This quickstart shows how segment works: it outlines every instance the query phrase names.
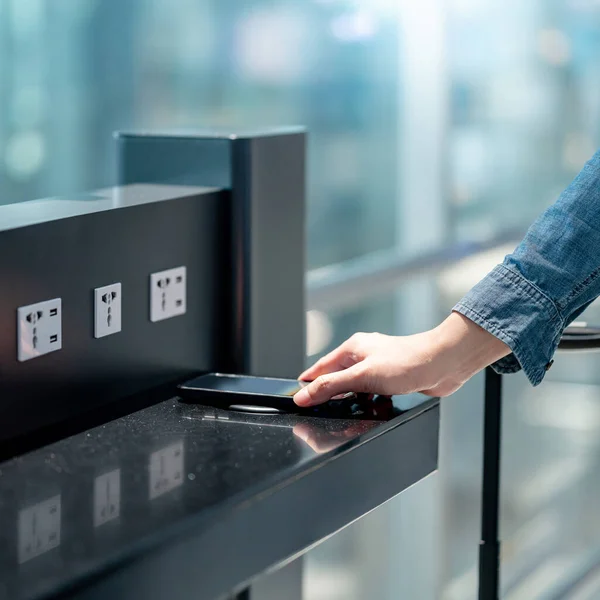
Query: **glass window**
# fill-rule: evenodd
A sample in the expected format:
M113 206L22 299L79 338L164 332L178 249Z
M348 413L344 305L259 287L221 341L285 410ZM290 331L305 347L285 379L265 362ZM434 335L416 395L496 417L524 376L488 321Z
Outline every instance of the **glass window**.
M454 217L453 235L460 239L479 237L484 239L503 229L524 228L549 204L553 201L600 145L600 8L597 2L582 0L492 1L450 0L448 15L449 80L451 113L448 140L449 183L448 198Z

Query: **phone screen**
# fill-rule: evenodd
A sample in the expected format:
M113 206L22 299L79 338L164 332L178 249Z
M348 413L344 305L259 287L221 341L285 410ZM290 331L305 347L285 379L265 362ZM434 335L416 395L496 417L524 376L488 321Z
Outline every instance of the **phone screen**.
M211 374L199 377L187 383L186 387L217 391L221 392L242 393L269 396L283 396L292 397L306 384L290 379L278 379L254 377L234 376Z

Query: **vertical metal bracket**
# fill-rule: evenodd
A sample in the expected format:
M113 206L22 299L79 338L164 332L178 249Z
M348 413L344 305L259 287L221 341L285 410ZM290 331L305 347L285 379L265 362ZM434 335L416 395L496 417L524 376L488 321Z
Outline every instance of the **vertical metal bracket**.
M296 377L304 367L305 353L305 159L306 134L303 129L294 128L262 132L224 133L117 133L119 182L123 184L136 183L161 183L229 188L231 192L231 220L232 258L231 262L232 314L231 330L224 333L230 338L231 353L222 369L255 375Z

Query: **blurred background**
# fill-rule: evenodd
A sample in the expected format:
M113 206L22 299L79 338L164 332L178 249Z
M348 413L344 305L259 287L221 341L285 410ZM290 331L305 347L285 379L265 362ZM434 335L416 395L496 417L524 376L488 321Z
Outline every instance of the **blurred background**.
M600 145L600 0L14 0L0 0L0 204L51 196L67 196L116 182L113 130L302 125L309 129L308 298L307 362L311 362L357 330L409 334L437 324L466 290L512 249L533 218L551 203ZM543 387L531 389L521 374L508 378L505 390L502 517L504 597L512 599L600 599L600 355L559 356ZM305 600L418 599L464 600L475 597L480 502L481 436L483 378L477 377L442 405L440 471L313 550L306 559ZM592 304L586 318L600 324L600 308Z

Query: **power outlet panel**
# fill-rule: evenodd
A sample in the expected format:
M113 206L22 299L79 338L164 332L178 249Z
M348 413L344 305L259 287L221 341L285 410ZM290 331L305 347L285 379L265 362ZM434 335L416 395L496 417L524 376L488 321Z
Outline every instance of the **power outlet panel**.
M18 360L22 362L62 349L62 302L60 298L54 299L18 308L17 312Z
M186 310L186 266L179 267L151 274L150 279L150 321L155 322L185 314Z
M152 500L178 487L183 484L184 458L184 449L183 442L177 442L151 454L149 462L149 499Z
M120 514L120 506L121 488L120 484L121 476L121 472L119 468L96 477L94 484L94 527L98 527L110 521L118 518Z
M21 510L18 517L18 559L21 564L59 546L60 542L61 520L61 496L57 495L37 504Z
M94 289L94 334L95 338L100 338L120 332L122 327L122 295L121 282Z

